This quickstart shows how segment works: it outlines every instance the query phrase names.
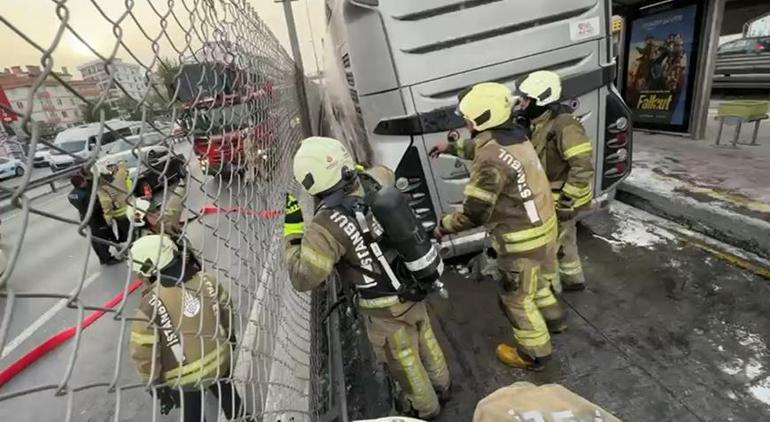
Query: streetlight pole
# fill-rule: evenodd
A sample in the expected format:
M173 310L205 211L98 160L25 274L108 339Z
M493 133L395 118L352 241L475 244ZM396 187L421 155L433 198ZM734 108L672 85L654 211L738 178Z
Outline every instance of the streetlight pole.
M298 97L300 103L302 124L304 136L312 136L311 122L309 112L309 104L305 87L305 79L303 62L298 40L295 21L291 2L298 0L275 0L276 3L282 3L293 57L295 62L296 76L296 82Z

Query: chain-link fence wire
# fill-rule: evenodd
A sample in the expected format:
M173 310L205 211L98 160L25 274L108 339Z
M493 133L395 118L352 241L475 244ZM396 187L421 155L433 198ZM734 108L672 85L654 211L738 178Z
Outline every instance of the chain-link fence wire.
M309 420L310 340L311 297L294 292L281 263L281 216L285 192L292 190L290 159L302 136L293 62L265 24L245 0L77 1L79 13L86 4L90 21L111 27L98 42L102 47L107 39L111 48L97 49L86 28L72 24L72 1L53 1L37 13L56 13L58 24L53 39L42 45L0 12L0 23L15 34L16 40L5 40L6 47L34 49L40 56L41 73L33 77L22 109L5 109L20 117L16 129L28 135L27 169L33 169L33 153L43 144L70 166L43 181L71 178L82 187L65 196L53 194L36 201L28 191L41 184L29 170L14 188L1 187L14 210L3 217L4 236L2 247L7 262L0 280L0 346L3 350L0 368L6 368L55 331L72 325L71 338L0 387L0 420L190 420L201 397L203 414L214 420L219 412L235 411L234 419ZM178 246L183 268L191 269L163 290L159 282L137 286L129 247L141 237L152 234L167 236ZM83 104L80 116L97 120L66 143L40 138L39 108L52 83ZM96 63L90 76L98 80L98 95L89 96L53 68L64 36L73 36L87 47ZM200 345L200 359L192 362L177 358L194 380L183 386L165 377L169 343L176 336L184 346ZM222 324L211 333L199 305L214 300L213 310L232 327L229 366L215 367L225 359ZM197 266L218 281L231 302L202 289L186 288L185 279ZM178 408L165 417L160 413L164 386L169 386ZM125 62L139 66L141 85L122 74ZM148 300L150 313L134 313L143 295L160 296L161 302ZM101 265L105 252L126 262L113 266ZM234 408L230 385L234 385L246 411ZM97 323L80 323L94 311L106 313ZM197 328L186 332L179 327L192 319ZM114 294L123 292L112 306L101 305ZM140 355L141 346L150 347L149 357ZM144 381L136 369L152 375Z

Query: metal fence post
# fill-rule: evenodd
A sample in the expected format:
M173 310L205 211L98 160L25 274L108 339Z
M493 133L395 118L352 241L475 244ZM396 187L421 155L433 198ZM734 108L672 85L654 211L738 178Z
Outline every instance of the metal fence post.
M301 112L302 126L305 136L312 136L311 122L309 114L309 106L305 84L305 76L302 56L300 51L296 28L296 24L291 3L298 0L274 0L283 4L284 13L287 26L292 53L295 63L297 86L297 93L301 107Z

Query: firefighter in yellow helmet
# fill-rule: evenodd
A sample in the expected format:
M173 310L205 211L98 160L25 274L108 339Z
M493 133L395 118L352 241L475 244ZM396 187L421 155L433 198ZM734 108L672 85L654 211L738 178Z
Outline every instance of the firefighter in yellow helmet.
M228 292L212 275L202 272L196 264L187 260L170 237L163 235L147 235L135 241L130 250L132 267L144 282L141 299L136 310L130 337L131 355L140 376L161 402L161 413L166 414L173 408L181 405L185 421L201 421L203 393L206 389L219 397L222 410L228 419L242 415L241 399L230 380L232 346L234 345L232 303Z
M364 200L386 191L393 192L396 177L392 171L379 165L367 170L357 167L345 146L333 138L311 137L303 141L294 158L293 169L295 178L320 204L312 220L305 226L299 204L293 196L287 195L284 231L284 257L293 286L300 291L310 290L322 284L337 269L344 285L351 286L355 292L357 308L363 319L378 362L385 364L391 376L406 397L408 408L400 409L405 413L415 413L422 419L434 418L440 411L440 399L447 399L450 388L450 376L443 352L434 334L424 299L427 292L414 284L409 264L400 257L383 228L388 226L374 217L373 210L376 205ZM423 239L433 248L427 235Z
M517 85L521 98L519 104L525 116L531 120L532 130L532 142L545 168L556 205L556 211L559 221L558 250L558 266L562 289L567 290L583 290L586 284L577 247L576 224L576 214L580 209L589 207L592 201L594 173L592 144L582 124L572 114L572 109L559 103L561 96L561 81L559 75L550 71L536 71L527 76ZM561 290L557 283L554 289Z
M513 98L510 90L500 83L480 83L461 93L458 112L465 120L473 136L473 140L455 140L448 145L443 145L430 152L434 157L440 152L453 152L460 156L473 159L470 180L465 189L465 198L462 209L443 217L436 228L437 237L482 226L488 229L497 258L497 264L502 273L500 300L512 324L517 347L502 344L497 347L497 358L511 366L540 371L552 351L549 330L560 331L565 330L564 311L551 291L550 280L543 277L542 266L555 251L556 221L553 201L546 176L535 151L526 134L526 130L512 119Z

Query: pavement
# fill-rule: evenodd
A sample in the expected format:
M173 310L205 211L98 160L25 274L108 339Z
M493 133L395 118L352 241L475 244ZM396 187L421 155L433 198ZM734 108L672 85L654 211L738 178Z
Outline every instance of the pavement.
M638 132L634 135L633 166L632 174L620 186L617 198L632 205L680 223L699 232L753 252L766 258L770 257L770 160L770 122L763 122L757 141L759 146L740 145L736 147L714 145L719 124L714 119L716 109L711 109L706 139L699 141L669 135ZM731 136L732 127L725 126L723 141ZM747 127L743 129L744 141L750 133Z
M639 421L770 420L770 355L767 348L770 332L768 296L770 283L757 275L737 267L711 253L692 240L693 233L647 213L615 202L610 213L590 216L579 227L579 246L588 282L587 291L566 293L561 297L569 311L569 330L552 338L556 350L550 365L544 372L536 373L506 367L495 359L494 349L499 342L512 342L511 326L497 305L496 286L491 282L475 283L454 272L445 279L450 295L450 301L433 300L434 328L447 356L453 379L453 396L439 416L440 421L470 421L477 401L499 388L521 380L538 384L559 383L616 415L622 420Z

